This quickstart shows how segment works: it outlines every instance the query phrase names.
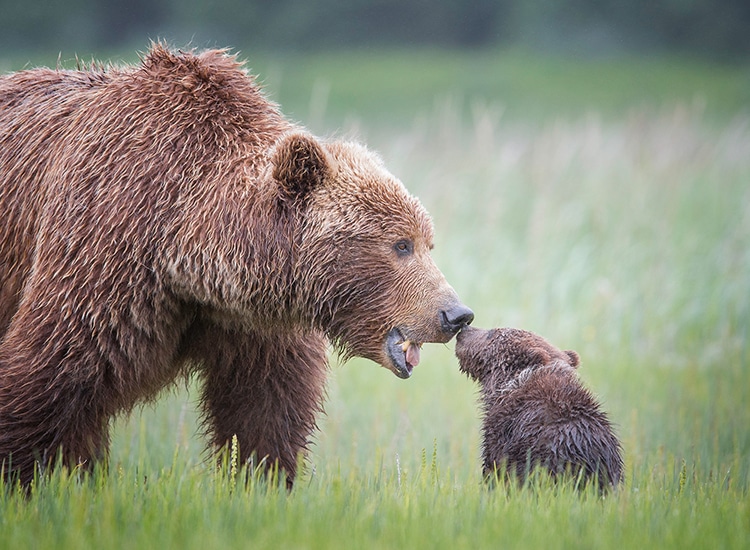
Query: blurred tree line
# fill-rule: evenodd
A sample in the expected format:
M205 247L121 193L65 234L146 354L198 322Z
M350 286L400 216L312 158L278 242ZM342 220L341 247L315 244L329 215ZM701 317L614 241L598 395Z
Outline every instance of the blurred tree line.
M149 39L163 38L177 45L226 46L297 51L346 47L438 46L472 48L517 45L587 54L668 50L731 58L747 58L750 53L750 0L570 0L563 2L544 0L277 0L271 2L254 0L41 0L0 0L0 48L6 52L17 50L92 50L130 47L143 48Z

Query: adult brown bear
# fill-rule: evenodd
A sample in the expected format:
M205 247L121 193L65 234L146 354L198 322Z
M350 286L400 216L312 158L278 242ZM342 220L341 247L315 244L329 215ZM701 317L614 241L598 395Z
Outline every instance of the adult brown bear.
M109 419L150 398L179 377L195 371L203 381L202 410L214 446L222 446L236 434L242 459L265 457L283 469L292 484L298 454L306 448L322 405L328 340L345 356L367 357L406 379L419 360L419 346L425 342L445 342L473 317L429 257L434 233L428 214L372 153L355 143L319 141L285 119L234 58L221 51L183 54L155 44L139 66L71 71L35 69L0 77L0 459L6 474L28 484L37 463L44 468L60 457L66 465L88 464L107 455Z

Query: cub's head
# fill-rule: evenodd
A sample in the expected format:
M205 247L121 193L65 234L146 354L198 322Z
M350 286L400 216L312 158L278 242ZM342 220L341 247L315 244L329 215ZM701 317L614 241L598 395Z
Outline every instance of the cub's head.
M422 343L445 342L473 320L473 312L461 303L456 293L433 262L430 252L433 247L433 226L427 211L384 166L380 159L361 145L348 142L321 143L307 134L293 133L282 138L274 151L274 176L291 200L299 203L301 233L296 279L299 283L300 310L317 327L324 330L344 357L359 356L370 359L389 369L401 378L408 378L419 361Z
M498 328L489 330L467 327L458 334L455 350L462 371L471 378L481 383L487 381L510 377L526 368L543 366L559 362L575 368L579 365L579 355L573 351L562 351L552 345L541 336L525 330L510 328Z

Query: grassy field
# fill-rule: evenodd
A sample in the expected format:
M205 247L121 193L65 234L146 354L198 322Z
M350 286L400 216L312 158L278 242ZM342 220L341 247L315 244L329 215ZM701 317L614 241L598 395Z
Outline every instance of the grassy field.
M581 377L601 400L615 422L625 450L627 483L605 498L536 480L528 488L489 491L481 484L476 387L458 372L452 344L425 346L422 362L408 382L359 359L341 366L333 356L325 416L305 473L290 494L259 479L241 488L230 467L218 472L208 465L196 424L195 392L178 391L114 425L110 470L85 481L60 472L37 487L29 499L0 487L0 548L398 548L746 548L750 535L750 91L748 67L715 67L674 59L595 61L539 59L523 54L401 53L326 54L296 59L262 57L249 63L261 73L269 92L294 117L321 134L355 135L367 141L432 213L436 228L435 260L466 303L476 311L475 326L518 326L539 332L558 345L581 353Z

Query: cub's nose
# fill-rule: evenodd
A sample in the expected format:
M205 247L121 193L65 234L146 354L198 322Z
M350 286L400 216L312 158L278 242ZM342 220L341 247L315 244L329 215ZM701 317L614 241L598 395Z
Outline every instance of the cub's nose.
M460 304L440 312L441 320L441 327L444 332L453 335L465 326L470 324L474 319L474 314L472 310L462 304Z

